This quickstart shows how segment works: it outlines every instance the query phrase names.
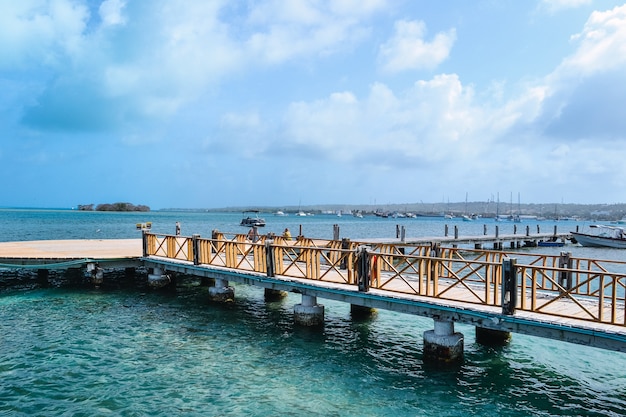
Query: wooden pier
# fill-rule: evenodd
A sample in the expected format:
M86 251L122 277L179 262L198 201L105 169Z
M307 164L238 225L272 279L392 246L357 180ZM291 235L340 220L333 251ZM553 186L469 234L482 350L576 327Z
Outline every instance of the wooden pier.
M497 334L521 333L617 351L626 352L626 263L608 260L573 258L571 254L551 255L444 247L428 239L418 242L397 242L381 241L361 242L300 238L292 240L274 236L260 236L254 243L241 234L228 235L215 231L212 237L166 235L144 232L141 240L55 241L0 243L0 267L62 268L62 261L72 261L85 264L143 265L151 269L150 279L158 280L169 273L179 273L214 279L216 284L210 291L211 296L234 296L230 281L262 287L269 291L287 291L301 294L302 300L294 316L302 315L308 320L324 311L317 302L317 297L338 300L365 309L378 308L429 317L435 320L434 338L455 345L461 336L454 332L453 323L466 323Z
M553 242L558 241L563 243L572 239L571 233L558 232L556 226L553 230L548 232L540 230L539 225L532 229L530 225L518 229L517 225L514 225L514 233L509 233L503 234L499 232L499 228L496 224L495 232L489 233L485 224L482 235L467 235L459 236L458 225L453 225L452 229L446 223L443 236L432 236L406 237L404 227L396 225L396 238L380 238L368 239L368 242L379 243L418 245L436 244L449 246L472 245L476 249L482 249L486 246L490 246L495 250L501 250L507 248L515 249L526 246L537 246L542 242Z

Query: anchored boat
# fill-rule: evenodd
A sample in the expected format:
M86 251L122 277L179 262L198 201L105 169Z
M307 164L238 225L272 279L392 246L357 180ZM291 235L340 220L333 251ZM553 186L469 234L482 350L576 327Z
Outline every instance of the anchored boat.
M626 233L625 228L616 226L600 225L590 225L590 228L598 229L596 234L590 234L575 232L570 232L577 243L581 244L582 246L593 247L606 247L626 249Z

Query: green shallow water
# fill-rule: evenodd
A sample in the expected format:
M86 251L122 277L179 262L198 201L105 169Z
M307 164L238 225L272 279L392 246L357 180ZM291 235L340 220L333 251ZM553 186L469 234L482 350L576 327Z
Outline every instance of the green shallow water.
M265 303L262 290L236 285L237 302L225 305L206 302L206 287L180 287L176 294L51 289L8 293L0 297L0 399L0 415L60 415L83 416L108 415L138 416L205 415L251 416L285 415L290 416L429 416L622 415L626 407L626 355L517 335L510 346L499 351L474 344L472 327L457 326L466 336L466 359L462 366L446 369L427 367L421 361L421 334L433 326L430 320L382 311L366 322L352 322L347 305L326 300L326 323L323 329L294 328L292 310L299 297L292 295L279 302Z

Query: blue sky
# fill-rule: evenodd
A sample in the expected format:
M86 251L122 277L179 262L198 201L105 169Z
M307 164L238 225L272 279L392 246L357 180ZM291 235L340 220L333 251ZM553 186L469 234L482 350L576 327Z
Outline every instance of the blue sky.
M373 204L457 201L483 201L520 194L522 203L625 203L626 197L626 4L618 1L570 0L517 1L323 0L212 1L200 0L0 0L0 174L2 181L1 207L70 207L81 204L125 201L158 209L175 207L288 206L319 204Z

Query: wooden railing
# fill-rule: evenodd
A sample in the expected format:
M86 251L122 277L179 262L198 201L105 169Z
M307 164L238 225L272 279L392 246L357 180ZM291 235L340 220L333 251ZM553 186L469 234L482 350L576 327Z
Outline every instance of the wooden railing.
M287 240L278 236L259 236L255 242L240 234L227 235L216 231L211 238L162 235L144 232L144 256L155 256L202 265L228 268L246 272L261 273L271 277L295 278L350 286L359 291L378 291L501 308L503 314L513 314L518 310L626 327L625 309L626 295L626 263L617 261L574 258L568 252L555 255L449 248L425 245L419 246L326 240L300 237L294 240Z

